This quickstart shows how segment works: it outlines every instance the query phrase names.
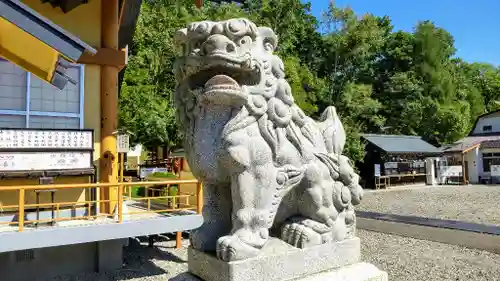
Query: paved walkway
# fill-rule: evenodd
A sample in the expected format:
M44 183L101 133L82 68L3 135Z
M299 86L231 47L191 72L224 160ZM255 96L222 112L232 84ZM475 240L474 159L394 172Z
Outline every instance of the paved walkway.
M500 185L481 185L455 186L446 185L444 186L412 186L379 191L370 191L366 192L361 204L356 209L360 211L409 216L425 217L446 220L454 220L473 223L495 225L500 226Z
M385 221L390 222L401 223L425 226L433 227L450 229L462 231L473 232L494 235L500 235L500 226L473 223L453 220L444 220L424 217L410 216L405 216L392 214L378 213L372 212L358 211L357 214L358 217L362 218Z

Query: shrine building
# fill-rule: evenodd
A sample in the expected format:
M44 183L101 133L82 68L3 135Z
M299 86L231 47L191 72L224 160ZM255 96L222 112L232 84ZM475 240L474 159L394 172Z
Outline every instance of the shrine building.
M119 181L119 147L117 143L118 128L117 119L119 87L127 62L127 50L132 41L142 1L136 0L0 0L0 280L19 281L47 278L64 274L114 270L122 266L122 250L130 237L177 232L197 228L202 224L201 209L202 204L201 185L195 180L126 183ZM173 184L180 190L176 196L135 197L132 190L139 186L147 190L160 186L156 193L163 194ZM196 194L181 194L181 185L197 185Z

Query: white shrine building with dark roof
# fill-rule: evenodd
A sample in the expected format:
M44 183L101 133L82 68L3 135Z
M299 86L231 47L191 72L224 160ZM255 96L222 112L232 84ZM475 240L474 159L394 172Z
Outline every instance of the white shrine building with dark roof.
M500 165L500 110L484 114L478 117L469 135L451 145L444 147L445 154L449 156L451 155L463 159L465 168L467 181L470 183L483 183L500 182L500 176L495 171L495 166ZM492 172L493 165L493 174Z

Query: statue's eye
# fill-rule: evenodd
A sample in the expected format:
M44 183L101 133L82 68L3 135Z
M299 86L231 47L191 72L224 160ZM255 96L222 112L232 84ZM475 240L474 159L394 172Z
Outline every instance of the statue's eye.
M246 45L252 43L252 39L248 36L243 36L245 37L240 38L238 43L239 43L240 46Z

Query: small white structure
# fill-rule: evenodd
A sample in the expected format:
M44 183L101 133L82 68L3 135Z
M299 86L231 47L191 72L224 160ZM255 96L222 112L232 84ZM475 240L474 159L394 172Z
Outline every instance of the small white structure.
M142 153L142 145L140 144L138 144L135 146L127 152L127 170L136 170L138 169L141 162L140 158Z
M435 186L437 183L435 172L435 159L437 159L433 157L429 157L425 159L426 173L426 184L429 185Z
M500 110L489 113L479 116L473 128L468 136L458 141L454 144L444 149L444 151L449 158L454 160L465 168L464 175L464 179L470 183L496 183L500 182L500 177L492 173L492 166L500 165Z

